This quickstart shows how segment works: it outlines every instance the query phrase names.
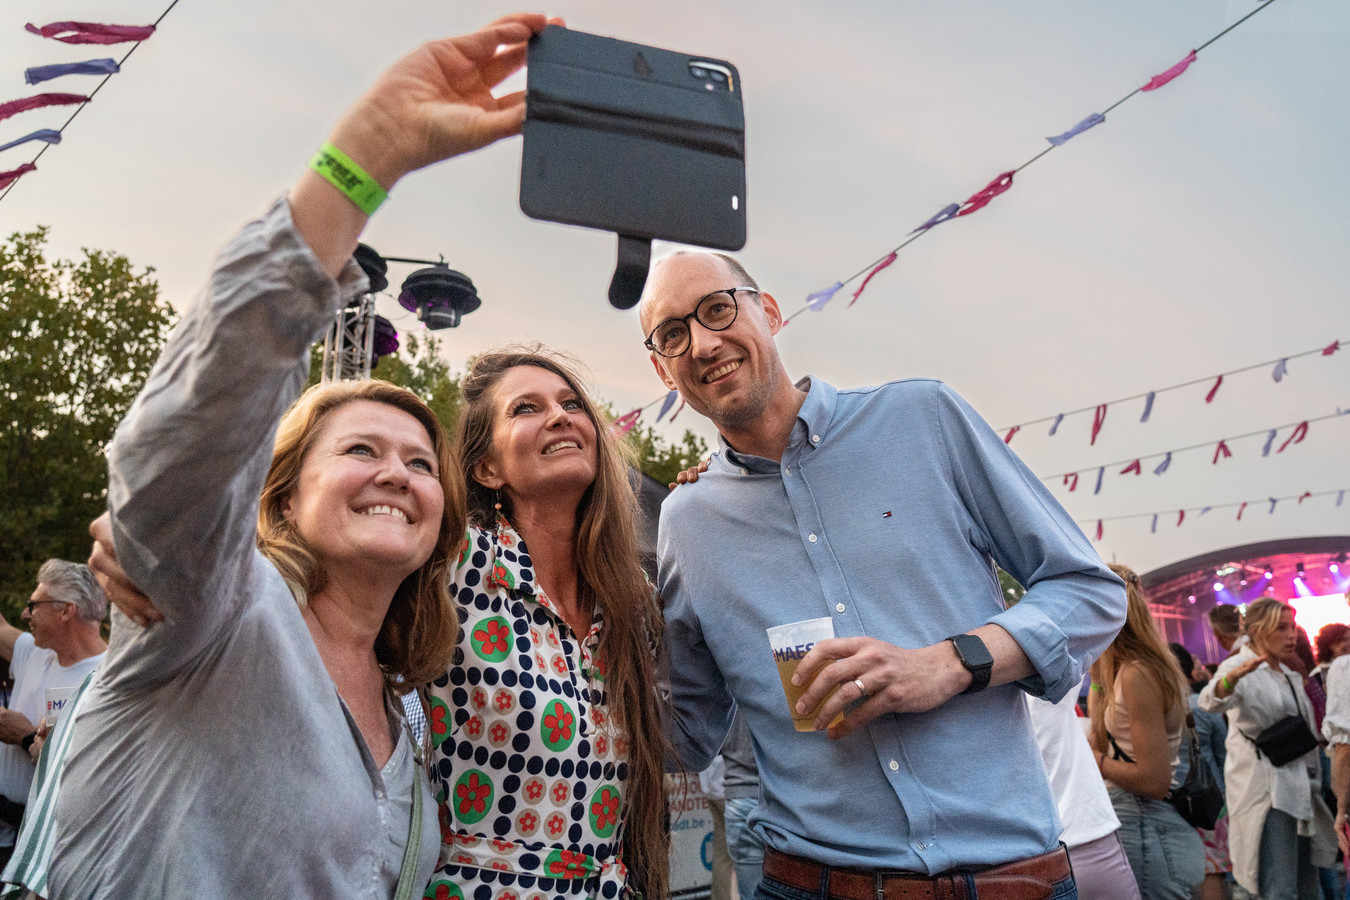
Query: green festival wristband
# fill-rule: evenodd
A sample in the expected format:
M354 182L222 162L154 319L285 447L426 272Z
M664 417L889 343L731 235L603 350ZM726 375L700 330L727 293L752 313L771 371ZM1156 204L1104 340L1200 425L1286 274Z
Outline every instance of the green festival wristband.
M388 197L387 191L348 156L330 143L325 142L310 162L310 168L330 182L368 216L373 214Z

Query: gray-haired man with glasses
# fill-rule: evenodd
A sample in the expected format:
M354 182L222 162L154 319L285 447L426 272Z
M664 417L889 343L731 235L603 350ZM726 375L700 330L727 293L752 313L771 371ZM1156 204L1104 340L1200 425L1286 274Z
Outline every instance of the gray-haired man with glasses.
M777 303L731 257L684 251L653 267L641 307L642 327L658 375L718 427L722 447L697 485L677 491L663 505L658 546L658 588L665 602L673 711L671 739L683 768L697 772L717 753L738 705L751 729L763 796L749 823L767 842L760 900L838 897L859 900L896 896L1039 898L1076 896L1067 859L1058 846L1060 827L1021 692L1056 699L1079 686L1084 671L1120 629L1125 607L1123 587L1051 495L964 400L938 381L916 379L841 391L814 377L792 383L773 340L785 322ZM796 712L815 721L816 734L795 731L765 629L828 616L836 638L819 642L801 659L794 681L807 686ZM995 561L1029 589L1016 608L1004 610Z
M0 809L0 869L12 853L22 812L28 797L35 767L28 751L37 736L37 724L46 713L49 689L72 693L102 659L107 647L99 631L108 602L86 565L55 559L46 561L38 571L38 583L21 615L32 631L21 631L0 616L0 655L8 661L15 684L7 705L0 709Z

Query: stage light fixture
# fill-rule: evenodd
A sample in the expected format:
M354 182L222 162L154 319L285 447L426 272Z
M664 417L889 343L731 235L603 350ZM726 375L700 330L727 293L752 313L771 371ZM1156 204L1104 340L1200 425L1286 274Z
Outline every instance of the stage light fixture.
M1273 579L1274 575L1272 568L1268 566L1264 571L1263 577L1267 580Z
M1296 570L1298 579L1302 579L1305 578L1305 568L1304 564L1301 560L1297 565L1297 569Z
M1216 593L1221 591L1224 589L1224 585L1221 581L1217 581L1213 584L1213 588Z
M462 273L449 269L445 264L437 264L414 272L403 282L398 300L401 306L416 313L429 329L436 330L459 326L463 316L476 310L482 305L471 280Z

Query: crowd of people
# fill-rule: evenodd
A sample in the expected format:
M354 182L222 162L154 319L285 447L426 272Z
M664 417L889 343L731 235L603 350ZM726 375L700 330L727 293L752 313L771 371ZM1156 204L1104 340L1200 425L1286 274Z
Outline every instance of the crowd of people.
M740 769L727 783L725 818L743 888L757 899L1189 897L1220 862L1224 830L1197 833L1168 801L1193 709L1227 714L1227 837L1236 883L1265 900L1306 896L1332 833L1320 792L1324 774L1345 806L1350 770L1350 675L1340 663L1306 673L1322 689L1331 755L1325 773L1312 749L1278 767L1251 743L1289 709L1315 727L1303 677L1292 676L1293 612L1272 600L1252 604L1242 644L1192 702L1189 678L1158 634L1134 572L1105 564L1051 494L964 399L939 381L912 379L856 390L789 376L773 341L785 320L776 300L731 256L680 251L653 267L640 306L641 335L659 378L718 427L720 451L662 506L655 583L642 572L627 456L573 363L544 347L490 351L476 358L463 384L465 406L452 436L414 393L377 381L323 384L304 392L308 346L367 283L351 256L367 220L392 185L416 170L518 133L525 99L491 91L524 63L527 41L551 20L516 13L467 36L429 43L395 64L341 117L301 180L224 248L109 448L109 512L94 525L93 571L115 607L108 646L97 633L105 599L86 566L49 562L25 613L32 637L0 622L0 651L14 661L15 695L0 720L6 797L20 805L6 879L16 895L45 897L664 898L670 893L665 771L703 771L720 754ZM767 629L823 618L834 636L795 647L795 674L776 665ZM36 726L51 687L74 689L54 729ZM1006 604L996 565L1027 588L1017 604ZM1088 728L1079 727L1073 705L1091 669Z

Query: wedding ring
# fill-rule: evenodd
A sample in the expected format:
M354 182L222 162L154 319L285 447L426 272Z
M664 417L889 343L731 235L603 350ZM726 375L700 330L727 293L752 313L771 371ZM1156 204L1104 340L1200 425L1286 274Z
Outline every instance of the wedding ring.
M863 684L859 678L855 678L853 681L854 685L858 688L860 696L860 700L868 698L868 693Z

